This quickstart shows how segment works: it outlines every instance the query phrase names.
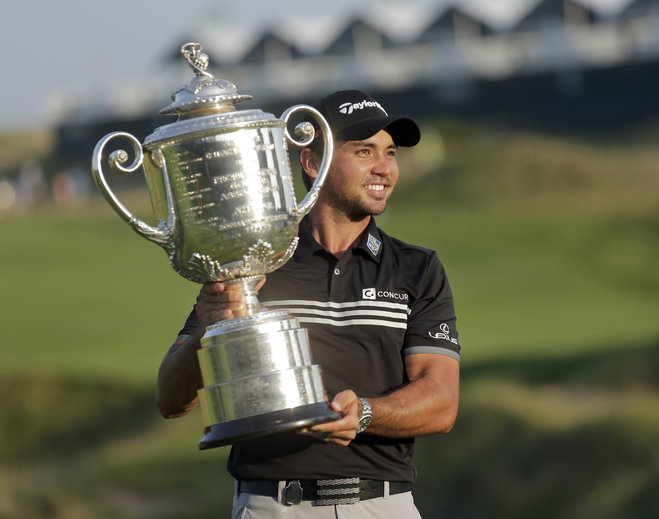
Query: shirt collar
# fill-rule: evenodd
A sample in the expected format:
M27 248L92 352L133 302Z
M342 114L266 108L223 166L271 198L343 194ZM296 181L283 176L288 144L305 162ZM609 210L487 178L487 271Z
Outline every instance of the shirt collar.
M361 241L356 247L365 251L370 258L379 263L382 253L382 240L380 232L373 217L371 217L370 221L365 231Z
M299 258L301 258L319 251L325 250L313 237L305 218L303 218L298 227L298 235L299 239L295 254Z
M367 256L379 263L382 252L382 240L380 232L373 217L372 216L360 242L353 248L363 250ZM318 251L325 251L325 248L316 241L311 232L305 218L300 222L298 234L299 240L295 255L299 258L313 254Z

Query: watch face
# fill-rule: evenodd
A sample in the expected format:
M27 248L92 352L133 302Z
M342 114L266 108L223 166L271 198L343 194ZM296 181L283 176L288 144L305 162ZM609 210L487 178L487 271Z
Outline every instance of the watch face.
M360 398L363 406L362 412L362 416L361 416L359 421L359 425L357 429L357 433L361 433L371 424L372 420L372 413L371 408L368 402L364 399Z
M357 433L360 433L367 429L367 428L371 423L373 418L369 415L365 415L360 418L359 425L357 429Z

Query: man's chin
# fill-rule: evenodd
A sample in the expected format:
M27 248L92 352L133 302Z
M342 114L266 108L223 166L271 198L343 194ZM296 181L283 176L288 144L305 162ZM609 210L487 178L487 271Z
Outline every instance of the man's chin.
M377 207L361 208L361 210L355 210L348 214L350 220L354 222L360 222L367 218L369 218L372 216L377 216L381 214L386 210L386 206L381 207Z
M375 216L382 214L386 210L387 204L387 202L388 201L384 200L380 203L376 204L372 204L369 208L369 214Z

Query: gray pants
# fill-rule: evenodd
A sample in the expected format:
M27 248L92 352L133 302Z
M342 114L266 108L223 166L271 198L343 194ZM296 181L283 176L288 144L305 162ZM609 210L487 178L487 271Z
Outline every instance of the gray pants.
M280 518L291 519L422 519L414 504L411 491L389 496L365 500L354 504L340 505L318 506L313 501L303 501L299 504L293 505L282 504L272 497L256 495L243 492L238 495L234 492L232 519L276 519Z

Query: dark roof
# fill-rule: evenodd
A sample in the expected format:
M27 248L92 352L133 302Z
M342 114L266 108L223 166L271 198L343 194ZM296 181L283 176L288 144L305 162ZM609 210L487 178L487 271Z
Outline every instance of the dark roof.
M360 19L353 19L346 27L326 48L322 53L326 55L340 55L353 54L358 47L357 36L360 32L364 35L379 39L383 47L387 48L395 46L395 42L380 30Z
M316 35L320 45L311 50L306 50L302 43L298 46L292 33L281 27L269 27L255 35L258 39L243 52L230 58L214 55L213 50L206 49L213 67L235 64L260 65L268 58L278 54L295 59L306 56L349 56L358 51L362 41L371 46L387 49L406 45L425 44L450 40L462 34L469 36L487 36L496 32L534 32L548 24L593 23L643 17L654 7L659 13L659 0L632 0L626 7L612 11L584 5L581 0L536 0L517 21L512 20L505 28L499 27L484 15L479 17L477 9L464 9L457 6L452 6L442 10L433 18L429 17L427 26L414 37L404 42L392 38L386 30L386 24L373 24L358 15L341 24L337 36L331 37L334 31ZM164 57L168 62L181 63L180 49L176 46ZM325 44L326 36L330 36L329 43Z
M580 21L592 22L596 16L592 9L575 0L540 0L537 4L528 11L518 22L516 26L513 30L518 31L535 30L550 21L562 23L570 21L578 12Z
M456 7L450 7L441 13L420 35L417 40L420 43L432 43L449 38L453 38L466 27L470 27L475 32L481 35L486 35L493 32L491 28L481 20L461 9Z
M297 58L303 55L295 46L272 31L269 31L262 34L262 35L251 48L248 49L240 60L240 63L247 64L260 64L265 62L267 57L272 57L273 53L279 52L287 57Z

